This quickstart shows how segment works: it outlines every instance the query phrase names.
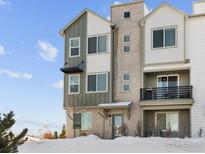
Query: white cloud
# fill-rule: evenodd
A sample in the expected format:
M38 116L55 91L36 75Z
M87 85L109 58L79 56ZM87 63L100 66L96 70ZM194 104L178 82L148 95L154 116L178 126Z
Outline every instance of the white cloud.
M107 20L111 20L111 18L109 14L106 18Z
M0 56L3 55L5 55L6 51L5 52L5 47L4 46L0 44Z
M11 78L15 78L24 79L28 80L32 78L32 74L27 73L15 72L8 69L0 69L0 75L6 75Z
M40 52L39 53L41 57L45 60L50 62L54 62L57 56L58 51L57 48L53 46L48 42L43 41L39 40L38 43L38 47L40 50Z
M114 4L114 5L118 5L123 3L119 1L115 1Z
M8 0L0 0L0 6L4 6L9 4Z
M58 81L50 85L50 87L52 87L58 89L63 89L64 84L63 80L58 80Z

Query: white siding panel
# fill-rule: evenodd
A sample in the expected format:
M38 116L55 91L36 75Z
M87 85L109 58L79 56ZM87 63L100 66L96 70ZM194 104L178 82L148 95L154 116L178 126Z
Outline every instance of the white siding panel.
M198 2L197 4L197 2L193 4L193 14L200 14L205 13L205 1L201 2Z
M166 6L164 6L161 8L146 19L145 26L145 64L151 64L169 62L175 62L184 61L184 15ZM152 29L155 28L165 27L169 27L170 26L177 26L177 36L176 45L178 45L174 48L158 49L152 49Z
M110 72L111 65L110 60L111 56L110 52L105 54L100 54L88 55L87 58L87 73L103 72Z
M102 34L110 33L111 31L110 27L110 23L108 22L107 22L99 17L89 12L88 11L87 22L87 35L89 36L93 35Z
M187 21L186 24L186 51L187 49L186 58L190 58L191 68L191 83L193 86L193 92L194 104L192 108L191 115L192 115L191 119L192 129L192 136L194 137L198 136L199 130L201 126L205 132L205 29L204 31L205 25L205 17L199 17L197 18L193 18Z

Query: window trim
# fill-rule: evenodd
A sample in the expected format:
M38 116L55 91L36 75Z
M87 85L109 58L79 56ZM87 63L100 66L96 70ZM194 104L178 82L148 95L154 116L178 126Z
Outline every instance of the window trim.
M69 58L81 57L80 56L80 45L81 47L80 42L80 37L71 37L73 38L69 38ZM79 54L74 56L71 55L71 49L73 48L79 48ZM79 42L79 46L73 47L71 47L71 41L74 40L78 40Z
M87 37L87 55L90 55L88 56L92 55L105 54L109 52L110 51L109 46L110 45L109 38L109 34L107 33L104 34L90 35ZM106 51L104 52L98 52L98 37L100 37L101 36L106 36L107 40L106 38ZM93 38L91 37L96 37L96 53L89 53L89 48L88 46L89 42L88 44L89 40L88 42L89 38Z
M178 40L177 37L178 39L178 33L177 29L178 31L178 26L176 25L172 25L174 26L167 26L163 27L153 28L151 30L151 49L153 50L164 49L173 48L177 48L177 44ZM165 46L165 31L166 29L170 29L171 28L175 28L175 45L173 46ZM154 42L153 37L153 32L156 30L163 30L163 47L155 47L154 49L154 43L153 40Z
M122 92L125 93L129 93L130 91L130 83L123 83L122 86ZM129 85L129 90L128 91L124 90L124 85Z
M179 78L179 74L170 74L166 75L157 75L157 87L159 87L158 78L163 77L167 77L167 83L168 83L169 82L168 77L171 76L177 76L177 83L178 81L177 86L181 85L180 84ZM168 88L168 84L167 85Z
M155 127L157 127L157 114L166 114L166 131L168 129L167 126L167 115L170 114L177 114L178 120L178 129L176 130L172 130L175 131L179 131L179 111L163 111L165 112L161 111L163 112L155 112Z
M86 87L85 85L86 89L86 93L107 93L108 91L108 72L99 72L95 73L90 73L86 74ZM100 74L105 74L106 76L106 90L102 91L97 91L97 88L98 84L97 83L98 79L96 76L96 91L88 91L88 76L91 75L99 75Z
M68 94L72 95L75 94L80 94L80 74L69 74L68 79L68 87L69 85L68 90ZM78 85L78 92L71 92L70 89L71 91L70 86L70 78L74 76L77 76L79 80Z

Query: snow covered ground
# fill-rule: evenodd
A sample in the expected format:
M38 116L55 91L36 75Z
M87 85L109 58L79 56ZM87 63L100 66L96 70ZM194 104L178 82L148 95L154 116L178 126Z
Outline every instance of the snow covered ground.
M176 138L172 139L156 137L145 138L133 137L120 137L113 140L103 140L94 135L90 135L86 137L78 137L74 139L67 139L49 140L45 140L30 142L28 142L23 145L19 147L19 152L30 153L30 152L34 153L43 152L53 153L57 152L62 153L66 152L69 153L76 153L74 152L83 153L94 153L92 152L103 153L107 152L111 153L113 152L118 153L141 152L205 152L205 138L195 139L188 139L190 138L182 139Z

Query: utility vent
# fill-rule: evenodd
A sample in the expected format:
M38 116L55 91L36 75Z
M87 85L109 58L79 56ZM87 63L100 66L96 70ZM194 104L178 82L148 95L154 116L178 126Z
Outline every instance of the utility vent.
M197 1L193 2L193 7L192 5L193 13L194 14L201 14L205 13L205 0L199 0L201 1Z

